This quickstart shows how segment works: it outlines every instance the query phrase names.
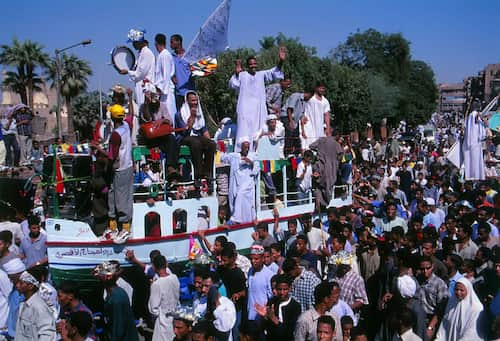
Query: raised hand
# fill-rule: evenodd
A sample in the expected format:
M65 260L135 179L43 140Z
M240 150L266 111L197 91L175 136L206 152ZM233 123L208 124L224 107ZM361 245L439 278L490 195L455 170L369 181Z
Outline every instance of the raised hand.
M236 65L236 73L238 74L243 70L241 62L241 59L238 59L235 61Z
M279 48L279 57L280 61L284 61L286 57L286 47L283 46Z

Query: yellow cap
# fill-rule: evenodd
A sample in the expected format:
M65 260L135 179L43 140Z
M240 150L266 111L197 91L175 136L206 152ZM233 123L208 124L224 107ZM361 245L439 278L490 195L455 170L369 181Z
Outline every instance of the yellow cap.
M111 117L117 119L123 119L125 116L125 111L124 107L118 104L115 104L109 107L109 112L111 113Z

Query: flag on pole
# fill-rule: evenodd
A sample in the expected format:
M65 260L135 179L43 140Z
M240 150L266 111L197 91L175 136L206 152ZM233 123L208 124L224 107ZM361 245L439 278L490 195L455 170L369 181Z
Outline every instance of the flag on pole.
M56 185L55 187L56 193L61 194L65 192L64 184L63 179L64 181L64 173L59 158L56 158Z
M209 57L216 57L218 53L224 51L228 46L228 28L231 0L223 0L202 26L189 46L183 58L191 64L194 64Z
M190 235L189 244L189 259L192 260L196 259L196 256L203 253L202 249L197 240L194 239L192 235Z

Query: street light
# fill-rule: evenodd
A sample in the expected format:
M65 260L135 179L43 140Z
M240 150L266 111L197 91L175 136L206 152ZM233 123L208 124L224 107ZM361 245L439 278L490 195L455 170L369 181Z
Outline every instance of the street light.
M58 138L60 139L62 138L61 111L61 68L60 53L70 49L78 46L82 46L91 44L91 39L87 39L80 42L64 48L55 50L55 55L56 77L56 90L57 94L56 121Z

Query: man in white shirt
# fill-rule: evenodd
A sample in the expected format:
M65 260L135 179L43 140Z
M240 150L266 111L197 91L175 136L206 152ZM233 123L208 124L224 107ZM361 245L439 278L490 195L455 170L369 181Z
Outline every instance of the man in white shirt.
M155 76L154 84L160 95L160 111L167 111L171 121L174 125L174 116L177 111L176 109L175 96L175 86L171 78L175 75L175 66L173 58L170 52L166 48L166 36L163 34L157 34L155 37L155 46L159 54L156 61Z
M130 70L124 69L120 70L120 74L129 75L130 79L135 83L135 102L138 108L134 108L134 112L139 113L141 105L145 102L144 87L149 81L154 85L155 67L155 56L148 46L148 42L144 36L145 31L132 29L128 33L129 42L132 42L133 46L139 53L134 70ZM136 135L136 131L138 127L138 123L135 119L133 126L134 130L132 133L132 138L134 139Z
M329 101L324 97L325 89L326 89L324 84L319 81L316 86L314 96L306 103L305 115L301 122L302 134L302 149L308 149L309 145L318 139L318 138L331 135L330 126L330 117L331 109Z

